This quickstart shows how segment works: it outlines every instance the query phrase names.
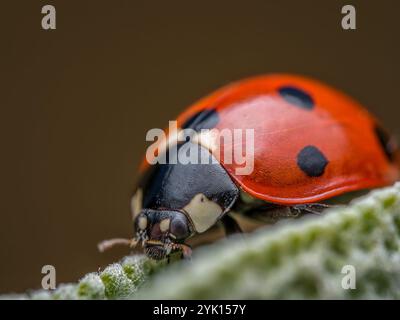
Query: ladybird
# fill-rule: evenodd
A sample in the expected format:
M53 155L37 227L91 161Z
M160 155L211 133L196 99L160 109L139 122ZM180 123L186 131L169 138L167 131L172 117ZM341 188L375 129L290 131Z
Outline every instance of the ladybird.
M118 243L136 244L141 243L146 254L153 259L162 259L169 256L171 252L179 251L186 257L192 252L186 242L189 238L207 231L218 222L223 225L227 234L241 232L241 228L230 213L238 212L248 217L265 217L271 221L313 213L319 213L329 206L326 200L355 191L360 191L391 184L399 178L399 151L394 140L380 124L361 104L339 91L318 81L297 75L273 74L246 79L223 87L191 106L177 118L177 130L192 129L201 136L203 129L243 129L252 129L254 133L254 161L252 173L238 175L239 163L227 160L225 154L202 139L193 139L187 143L198 148L199 154L210 156L214 161L204 164L179 163L149 164L149 159L144 160L140 170L141 178L132 198L132 206L135 234L134 240L115 239L103 242L99 248L104 249ZM178 151L186 144L176 141L175 147ZM168 153L171 143L165 145L164 153ZM234 149L238 144L232 143L229 148Z

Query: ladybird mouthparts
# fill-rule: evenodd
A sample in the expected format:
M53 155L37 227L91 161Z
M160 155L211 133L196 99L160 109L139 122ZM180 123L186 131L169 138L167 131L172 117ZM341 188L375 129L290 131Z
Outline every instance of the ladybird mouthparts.
M140 243L143 248L146 255L150 258L156 260L160 260L166 258L171 252L178 251L182 252L183 257L188 258L191 256L191 248L187 244L181 243L176 243L171 240L167 238L155 239L149 238L145 231L136 233L136 238L132 240L133 246Z
M145 252L147 256L155 260L159 260L163 259L171 252L172 248L170 244L157 240L148 240L144 242L143 247Z
M167 255L167 251L164 247L160 246L155 246L149 246L144 249L147 256L155 260L160 260L164 259Z

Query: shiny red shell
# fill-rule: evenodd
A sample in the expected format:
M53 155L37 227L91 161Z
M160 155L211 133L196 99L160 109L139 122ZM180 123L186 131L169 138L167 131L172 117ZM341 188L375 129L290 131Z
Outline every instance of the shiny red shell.
M220 89L191 106L177 118L179 126L201 110L214 109L218 115L217 129L254 129L255 141L254 148L254 171L249 175L236 175L235 170L239 165L225 163L223 154L219 154L220 163L240 187L253 196L270 202L287 205L316 202L347 192L391 184L399 178L399 153L392 140L385 136L385 132L374 117L356 101L339 91L320 82L300 76L276 74L256 77L233 83ZM301 151L308 147L318 150L326 162L321 171L311 175L299 166ZM304 95L306 105L302 104L302 96L296 97L299 93Z

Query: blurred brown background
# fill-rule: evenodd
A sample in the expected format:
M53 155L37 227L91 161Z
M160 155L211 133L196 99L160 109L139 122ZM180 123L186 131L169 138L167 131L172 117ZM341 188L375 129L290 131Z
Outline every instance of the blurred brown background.
M0 293L40 287L42 265L51 264L57 268L57 282L75 281L87 272L94 271L123 256L128 251L122 248L103 254L97 253L96 244L101 239L117 236L132 236L129 201L136 177L136 168L145 149L145 133L150 128L163 127L189 104L223 84L247 76L271 72L292 72L313 76L344 90L364 103L393 131L399 133L398 77L400 73L399 16L400 6L398 1L188 1L181 0L159 1L22 1L8 0L1 3L0 36L1 41L0 98L1 180ZM357 31L344 31L341 27L341 7L349 2L357 8ZM41 30L41 7L46 4L54 4L57 11L57 29L52 31Z

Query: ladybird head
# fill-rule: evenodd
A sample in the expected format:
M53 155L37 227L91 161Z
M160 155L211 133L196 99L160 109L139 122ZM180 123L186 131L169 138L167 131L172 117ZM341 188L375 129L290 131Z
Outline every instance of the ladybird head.
M159 260L164 258L174 251L181 250L185 240L192 234L192 227L187 217L182 212L173 210L161 210L143 209L135 219L134 223L136 232L136 240L142 244L146 254L151 258Z
M147 256L154 259L161 259L169 255L173 251L183 251L183 256L188 247L185 242L189 237L198 233L202 233L214 226L222 215L229 210L237 198L239 190L223 167L216 160L211 163L159 163L145 171L131 200L131 206L135 229L135 243L141 243ZM199 152L211 156L209 151L198 145Z

